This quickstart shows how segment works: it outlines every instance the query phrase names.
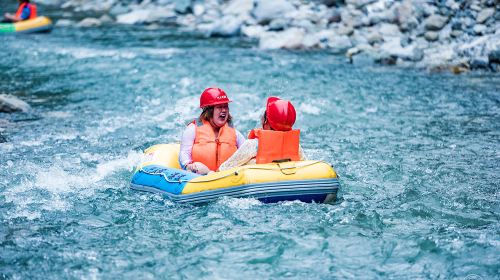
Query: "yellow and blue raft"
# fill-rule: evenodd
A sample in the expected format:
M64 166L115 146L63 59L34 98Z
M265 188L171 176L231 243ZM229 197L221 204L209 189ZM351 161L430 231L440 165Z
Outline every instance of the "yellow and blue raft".
M51 31L53 25L51 20L47 17L43 16L40 16L33 19L26 20L14 23L0 23L0 34L24 33L28 33L47 32Z
M145 150L143 161L135 170L131 181L131 188L136 190L153 192L162 194L174 202L195 204L209 202L224 196L240 198L251 197L267 203L296 200L307 202L329 203L335 200L340 185L336 172L327 162L313 160L265 164L248 165L234 168L226 171L214 172L204 176L187 171L181 169L178 160L179 144L159 144Z

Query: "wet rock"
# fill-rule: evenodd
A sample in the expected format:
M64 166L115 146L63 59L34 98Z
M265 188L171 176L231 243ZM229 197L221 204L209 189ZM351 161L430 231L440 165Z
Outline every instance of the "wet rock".
M484 34L487 28L485 25L481 24L476 24L478 25L475 25L473 29L474 33L480 35Z
M397 62L397 58L396 56L388 55L382 55L384 56L380 56L376 61L378 63L382 65L395 65Z
M495 11L495 9L493 8L486 8L488 9L484 9L479 12L476 18L476 22L479 23L483 23L489 18L494 15Z
M337 23L341 22L342 19L341 14L338 10L334 10L328 19L328 23Z
M100 20L95 18L85 18L77 24L77 26L82 27L93 27L100 26L102 24Z
M403 2L395 7L395 11L396 21L398 23L401 30L406 31L414 28L418 25L418 21L415 15L413 7L412 2L411 0L404 0Z
M345 0L345 3L349 5L353 5L355 7L359 9L368 4L376 2L378 0Z
M296 20L292 21L291 25L295 27L302 28L308 31L314 30L315 28L315 26L311 21L304 19L300 20Z
M336 29L336 33L338 33L340 35L352 35L354 31L354 28L352 26L346 25L341 25Z
M241 27L243 23L243 18L231 15L227 15L218 21L214 23L205 25L205 28L201 27L199 28L209 36L234 36L239 34Z
M136 24L145 23L162 22L164 23L175 22L176 18L176 14L172 10L167 7L160 7L152 6L146 8L135 10L129 13L117 16L117 22L124 24Z
M374 57L366 52L362 52L352 56L350 61L353 65L362 66L371 66L375 64L375 60Z
M306 32L302 29L296 28L291 28L285 31L277 32L266 32L262 35L260 39L259 46L262 49L277 49L281 48L294 49L300 48L303 46L302 42Z
M427 41L433 42L438 40L439 38L439 33L434 31L427 31L429 32L425 32L424 36Z
M384 43L380 46L380 50L385 53L392 57L398 57L405 60L418 61L422 60L423 56L423 52L417 48L415 44L410 45L406 47L402 47L400 38L394 38Z
M105 14L103 15L99 18L99 21L104 24L110 23L114 21L113 20L109 15Z
M173 0L174 8L175 12L176 12L180 14L184 14L192 12L192 9L191 4L192 6L191 0Z
M265 0L258 0L255 9L253 10L253 14L259 23L265 23L277 18L283 17L283 15L287 13L295 10L295 6L285 0L275 0L271 1Z
M383 23L379 25L378 32L380 34L384 37L400 37L401 35L401 33L398 26L395 24Z
M251 25L247 26L243 26L241 29L241 33L246 36L250 38L259 38L266 32L266 28L260 25Z
M470 68L473 69L487 69L489 66L489 62L488 57L474 57L476 58L472 58L470 62Z
M200 16L204 13L206 9L205 9L204 5L203 5L199 3L198 3L194 5L193 10L193 14L198 17L199 16Z
M335 53L341 53L352 47L352 43L349 37L345 35L341 35L339 36L335 36L328 41L328 47Z
M26 112L30 109L30 107L27 103L12 95L0 94L0 112L10 113L19 111Z
M452 32L450 34L451 37L457 38L463 35L464 33L463 31L459 30L452 30Z
M250 14L254 7L254 1L252 0L233 0L228 3L228 5L224 8L223 13L226 14L233 14L235 15Z
M439 30L444 27L444 26L448 21L448 17L437 15L434 14L434 15L429 16L425 21L425 26L427 30L435 31Z
M279 18L273 20L269 23L268 28L270 31L280 31L284 30L289 26L291 21L288 19L283 18Z
M367 37L367 42L372 45L375 44L383 42L383 37L377 32L371 32Z
M456 2L453 0L447 0L445 3L446 7L452 10L458 10L460 9L460 5Z
M130 10L129 6L127 6L121 3L119 3L111 8L109 12L111 15L115 16L128 13Z
M150 10L146 10L142 9L140 10L135 10L128 13L117 16L117 21L118 23L127 24L133 24L145 22L148 20L151 12Z

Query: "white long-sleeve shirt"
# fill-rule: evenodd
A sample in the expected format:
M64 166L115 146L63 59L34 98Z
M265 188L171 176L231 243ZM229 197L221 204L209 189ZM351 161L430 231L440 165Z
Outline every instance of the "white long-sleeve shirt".
M179 163L184 170L186 165L192 162L192 148L195 140L196 132L196 128L195 124L191 123L186 128L183 133L181 141L179 157ZM245 138L239 131L235 129L236 133L237 141L237 147L240 148L243 144L245 142Z

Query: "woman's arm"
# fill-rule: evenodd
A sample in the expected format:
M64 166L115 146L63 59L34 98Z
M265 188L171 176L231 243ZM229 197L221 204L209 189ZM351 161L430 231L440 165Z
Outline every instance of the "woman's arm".
M249 139L244 142L238 150L219 167L219 171L227 170L231 168L244 165L257 155L258 143L258 139Z
M182 168L185 169L188 164L192 163L192 149L195 139L195 133L196 133L194 124L189 124L184 131L182 136L181 141L179 156L179 162Z

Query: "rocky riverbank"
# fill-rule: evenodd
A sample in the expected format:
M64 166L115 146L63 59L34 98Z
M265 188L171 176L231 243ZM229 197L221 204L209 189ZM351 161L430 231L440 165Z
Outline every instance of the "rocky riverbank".
M78 22L73 22L69 19L59 19L58 25L76 24L83 27L96 26L113 22L121 24L144 24L154 28L159 28L163 25L175 25L210 36L243 36L257 39L259 48L266 49L328 49L333 53L344 54L351 63L364 65L379 64L424 68L433 71L450 70L456 73L476 69L500 72L500 3L494 0L448 0L444 1L404 0L400 1L386 0L318 0L314 1L294 0L204 0L146 0L142 1L122 0L38 0L45 4L56 5L73 13L93 13L99 16L85 18Z

